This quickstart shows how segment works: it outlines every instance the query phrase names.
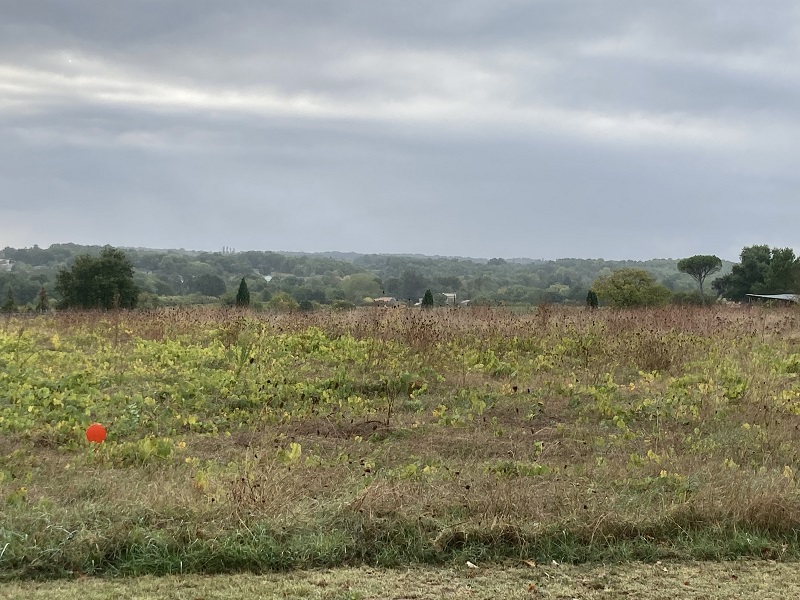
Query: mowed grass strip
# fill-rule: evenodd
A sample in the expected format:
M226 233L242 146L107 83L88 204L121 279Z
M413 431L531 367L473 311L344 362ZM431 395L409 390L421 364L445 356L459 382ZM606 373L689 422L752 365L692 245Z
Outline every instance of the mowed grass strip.
M120 600L159 600L166 597L181 600L231 600L235 598L350 600L404 599L429 600L473 598L480 599L583 598L638 598L644 600L671 600L675 598L717 600L748 597L770 600L800 597L800 572L795 565L765 561L737 561L717 563L704 562L643 564L639 563L605 566L591 565L575 566L550 564L466 566L436 568L418 567L407 569L343 568L260 575L244 574L224 576L179 576L114 579L83 578L75 581L41 582L20 582L0 585L0 592L6 600L104 600L111 597Z

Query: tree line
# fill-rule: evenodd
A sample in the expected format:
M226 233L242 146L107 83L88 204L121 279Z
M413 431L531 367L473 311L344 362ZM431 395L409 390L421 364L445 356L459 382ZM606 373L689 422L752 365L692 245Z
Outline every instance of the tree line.
M749 293L797 292L798 260L791 248L744 247L738 264L727 263L712 255L700 255L680 260L610 261L599 259L563 259L551 261L345 254L340 255L284 254L273 252L210 253L179 250L167 251L59 244L47 248L3 249L2 256L13 262L12 272L0 272L0 290L6 289L5 311L21 306L43 310L57 304L62 307L125 308L171 304L223 303L234 305L264 306L281 310L310 309L325 305L343 308L365 304L378 297L389 296L411 303L418 303L430 289L439 300L442 293L453 293L476 304L535 305L543 302L573 304L588 302L593 294L595 303L622 306L714 302L718 297L740 301ZM709 286L717 295L708 294Z
M709 297L705 291L706 278L720 271L724 262L716 255L697 255L677 261L677 269L693 278L699 286L700 303L705 304L721 299L739 302L744 300L751 294L761 295L796 294L800 292L800 260L791 248L771 248L766 245L754 245L742 249L739 263L732 265L730 272L713 280L712 287L717 295ZM652 306L685 300L684 296L671 293L664 285L659 284L651 274L642 269L623 269L597 279L587 297L587 306L597 306L600 299L616 307Z

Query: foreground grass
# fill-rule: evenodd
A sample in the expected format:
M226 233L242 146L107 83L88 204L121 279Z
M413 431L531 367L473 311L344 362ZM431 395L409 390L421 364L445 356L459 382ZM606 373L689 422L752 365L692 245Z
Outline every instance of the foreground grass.
M165 311L147 314L71 314L4 321L0 334L0 579L231 573L353 566L391 567L533 560L542 564L675 560L800 559L800 446L800 312L746 310L556 311L545 307L530 316L493 311L372 311L286 316L207 311ZM93 420L107 424L110 438L99 448L88 447L82 432Z
M300 571L284 574L216 576L178 576L107 580L90 578L66 582L0 584L0 592L6 600L98 600L108 598L138 600L173 598L178 600L252 598L312 599L329 600L405 599L428 600L472 598L476 599L517 598L638 598L644 600L663 600L677 598L700 598L711 600L750 597L764 599L800 597L800 573L795 565L765 561L749 562L741 561L725 563L686 563L632 564L604 566L537 565L446 568L418 568L393 570L365 568Z

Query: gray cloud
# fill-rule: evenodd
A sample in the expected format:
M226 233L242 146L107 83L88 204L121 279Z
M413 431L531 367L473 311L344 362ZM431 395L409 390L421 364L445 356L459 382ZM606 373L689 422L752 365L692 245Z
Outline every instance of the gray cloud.
M0 244L14 246L68 241L163 247L412 252L489 256L644 258L713 252L732 259L745 244L793 245L800 205L794 198L799 135L800 11L789 1L580 2L564 0L382 3L369 1L213 2L206 0L143 0L120 3L91 0L52 2L0 2L0 187Z

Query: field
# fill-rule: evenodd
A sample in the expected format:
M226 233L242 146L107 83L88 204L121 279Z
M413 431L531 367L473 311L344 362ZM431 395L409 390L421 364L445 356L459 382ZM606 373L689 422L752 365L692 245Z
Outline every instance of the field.
M753 559L769 564L798 558L800 431L800 312L790 309L738 308L590 311L543 306L528 315L489 309L439 310L382 309L285 315L202 309L120 313L70 313L5 319L0 326L0 580L6 582L67 577L254 573L335 567L369 568L504 564L531 570L531 565ZM83 432L93 421L106 425L109 439L99 446L87 443Z

